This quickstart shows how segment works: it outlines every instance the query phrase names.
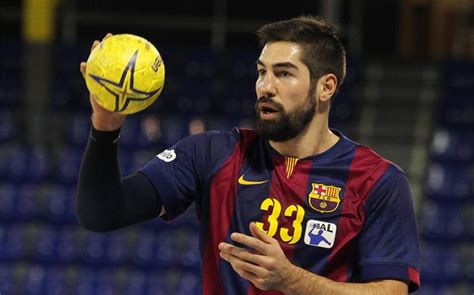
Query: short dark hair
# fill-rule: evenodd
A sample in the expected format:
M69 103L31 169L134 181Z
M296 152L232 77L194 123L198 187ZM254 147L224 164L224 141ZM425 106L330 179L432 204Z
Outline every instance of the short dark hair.
M346 73L346 53L344 47L336 33L335 28L329 24L321 17L309 16L305 15L290 19L267 24L258 29L256 32L260 44L263 48L268 42L286 41L301 44L303 50L301 60L309 69L312 82L316 81L324 75L332 73L337 77L338 83L336 92L343 83Z

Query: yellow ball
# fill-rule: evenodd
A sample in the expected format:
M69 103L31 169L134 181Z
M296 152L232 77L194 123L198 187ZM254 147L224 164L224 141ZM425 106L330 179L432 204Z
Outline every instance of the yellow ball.
M94 95L99 105L110 111L125 114L131 114L139 112L147 108L156 101L163 89L165 76L165 67L161 56L157 49L148 41L142 37L130 34L118 34L110 37L100 43L91 53L87 61L87 67L85 75L87 87L92 95Z

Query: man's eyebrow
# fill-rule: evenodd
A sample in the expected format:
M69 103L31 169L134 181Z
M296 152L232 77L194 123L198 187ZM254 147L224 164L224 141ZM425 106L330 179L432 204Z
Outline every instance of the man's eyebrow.
M272 67L275 68L291 68L298 69L298 67L294 64L290 62L282 62L278 63L272 64ZM259 60L257 60L256 63L258 65L265 66L264 63Z

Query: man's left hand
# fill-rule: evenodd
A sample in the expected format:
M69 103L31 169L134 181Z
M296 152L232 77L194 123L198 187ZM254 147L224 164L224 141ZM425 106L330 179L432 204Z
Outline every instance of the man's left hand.
M295 275L294 271L296 267L288 261L279 243L276 239L270 237L263 231L258 228L253 221L250 225L251 236L240 233L231 233L231 239L254 250L245 249L223 242L219 244L220 256L225 260L230 263L233 269L243 278L250 281L258 288L262 290L280 290L284 289L284 285L292 279Z

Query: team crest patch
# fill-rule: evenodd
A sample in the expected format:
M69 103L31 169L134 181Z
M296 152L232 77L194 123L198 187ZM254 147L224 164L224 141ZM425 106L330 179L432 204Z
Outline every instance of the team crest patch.
M313 210L323 213L329 213L334 212L338 208L341 201L339 194L340 194L341 188L333 186L329 186L321 184L312 183L312 189L308 196L308 203Z
M308 220L306 226L304 240L305 244L312 246L323 248L332 248L334 244L335 239L337 230L337 225L333 223L330 223L317 220Z
M170 162L174 160L176 158L176 154L174 150L168 150L166 149L161 153L157 155L158 158L166 162Z

